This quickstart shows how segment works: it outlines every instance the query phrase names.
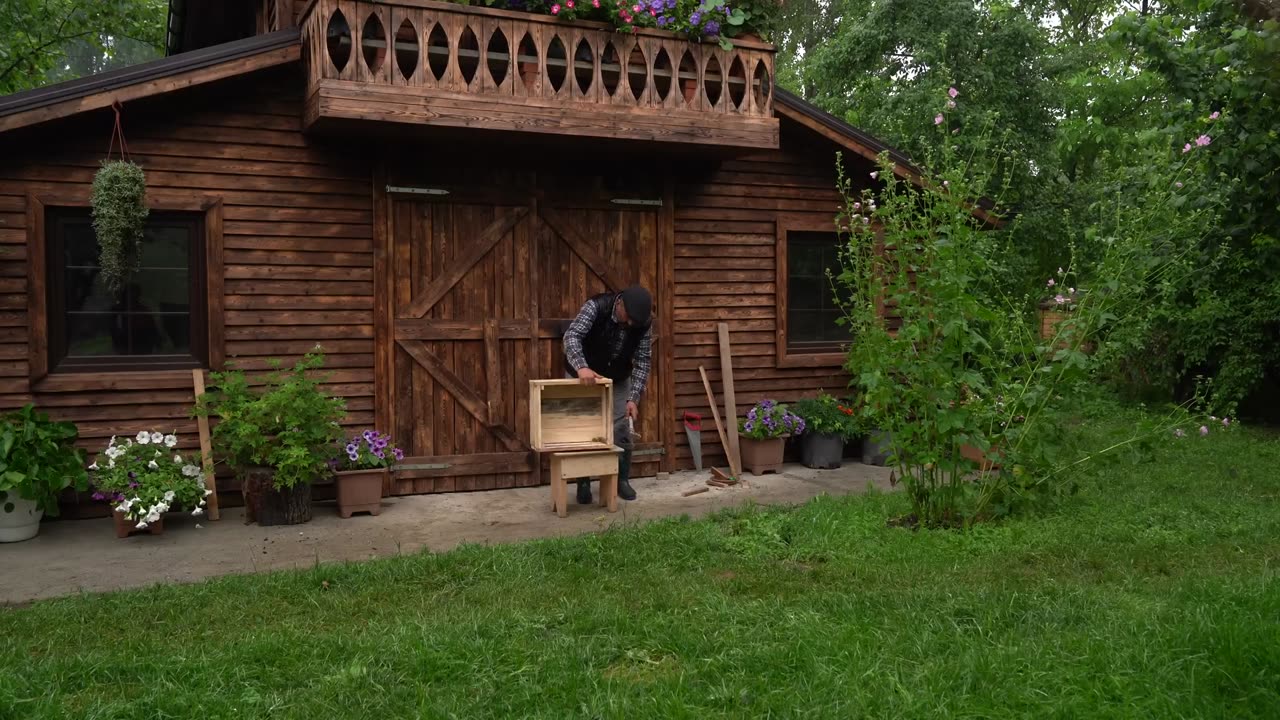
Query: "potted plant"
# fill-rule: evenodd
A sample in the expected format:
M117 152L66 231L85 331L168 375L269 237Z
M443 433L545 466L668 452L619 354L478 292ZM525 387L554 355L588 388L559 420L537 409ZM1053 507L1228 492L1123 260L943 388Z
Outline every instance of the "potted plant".
M251 385L242 371L235 369L211 374L212 391L202 396L194 411L198 415L215 416L219 421L213 430L214 446L221 462L227 463L238 475L245 501L246 522L256 521L261 525L298 524L311 520L311 483L326 474L334 445L342 435L339 423L346 413L344 400L324 394L312 372L323 367L324 358L319 346L285 372L277 359L271 361L272 371Z
M90 468L93 473L94 499L108 501L112 506L117 538L125 538L137 530L156 535L163 533L164 513L177 509L188 510L195 516L203 515L207 497L213 491L206 488L202 472L198 465L183 458L176 449L178 436L151 430L144 430L119 442L114 435Z
M53 421L29 404L19 410L6 414L0 422L0 542L16 542L30 539L38 534L39 524L44 515L56 516L59 511L57 499L60 492L66 488L87 489L87 474L84 464L84 452L74 447L79 432L73 423Z
M807 399L796 403L796 412L805 422L806 430L800 437L800 447L801 461L807 468L832 469L841 467L846 441L860 434L859 418L855 409L844 404L823 391L816 399Z
M383 491L392 461L403 460L403 452L390 443L390 437L373 430L367 430L344 443L340 456L331 462L335 470L335 493L340 517L349 519L354 512L369 512L375 516L380 514Z
M785 405L780 405L771 400L762 400L749 411L745 419L739 420L741 457L743 466L751 471L753 475L761 475L767 472L777 472L782 465L786 439L793 434L802 434L805 429L805 421L789 411Z
M145 174L139 166L126 160L106 161L94 176L91 198L93 225L100 249L99 258L102 278L111 292L118 293L127 285L129 277L137 270L140 261L139 254L146 220L149 214L145 199L146 191Z

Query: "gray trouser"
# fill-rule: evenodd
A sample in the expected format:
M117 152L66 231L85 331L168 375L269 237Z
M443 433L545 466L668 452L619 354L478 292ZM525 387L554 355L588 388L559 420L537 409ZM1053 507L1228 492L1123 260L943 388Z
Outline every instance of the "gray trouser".
M622 380L613 382L613 400L614 444L624 450L619 460L619 482L623 482L629 479L630 464L634 443L627 424L626 407L629 390L629 380ZM566 373L566 377L577 377ZM590 480L584 480L579 482L590 482Z

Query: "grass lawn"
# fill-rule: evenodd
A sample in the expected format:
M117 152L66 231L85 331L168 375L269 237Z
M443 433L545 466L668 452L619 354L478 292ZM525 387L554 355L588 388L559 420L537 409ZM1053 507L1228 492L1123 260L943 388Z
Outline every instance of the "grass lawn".
M1110 465L1086 480L1079 495L1054 512L960 532L889 529L884 522L907 509L901 493L814 502L790 512L745 510L698 522L675 520L577 538L410 557L46 602L0 612L0 718L57 718L632 717L903 717L1171 718L1280 717L1280 441L1253 431L1168 442L1153 462Z

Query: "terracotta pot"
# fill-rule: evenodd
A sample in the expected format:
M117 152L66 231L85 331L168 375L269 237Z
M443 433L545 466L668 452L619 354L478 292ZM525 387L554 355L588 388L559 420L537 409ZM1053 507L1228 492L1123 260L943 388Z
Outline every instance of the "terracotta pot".
M160 519L153 523L149 523L147 527L141 530L136 529L136 522L127 518L122 512L114 509L113 516L117 538L126 538L135 533L146 533L152 535L159 535L163 533L163 527L164 519L162 514Z
M368 512L375 516L380 515L382 492L388 473L386 467L366 470L341 471L336 473L335 484L335 493L340 517L349 519L354 512Z
M770 472L778 472L783 462L786 437L764 439L740 438L740 453L743 467L758 476Z

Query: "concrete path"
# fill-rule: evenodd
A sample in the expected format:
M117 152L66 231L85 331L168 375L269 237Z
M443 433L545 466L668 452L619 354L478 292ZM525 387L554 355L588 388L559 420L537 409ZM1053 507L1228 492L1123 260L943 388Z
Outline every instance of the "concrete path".
M595 531L611 525L685 514L694 517L751 500L761 504L798 504L821 494L842 495L867 491L872 486L888 490L888 469L852 463L838 470L817 471L790 465L780 474L748 478L748 486L714 490L684 498L681 492L704 484L710 473L675 473L660 483L653 477L634 480L638 501L620 501L617 514L575 504L571 486L569 516L561 520L553 514L548 487L385 498L381 516L358 515L343 521L331 503L317 503L313 521L299 526L245 526L240 508L227 510L218 523L179 514L166 515L164 534L116 539L110 518L45 523L36 539L0 545L0 606L78 593L118 590L168 582L193 582L220 575L311 567L317 562L361 560L423 550L444 551L463 543L501 543Z

